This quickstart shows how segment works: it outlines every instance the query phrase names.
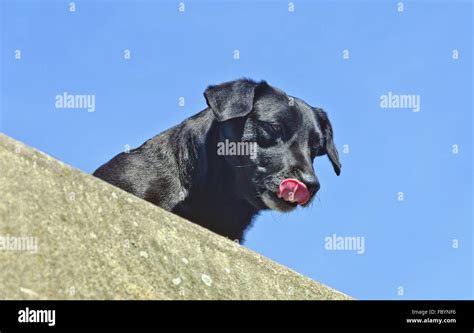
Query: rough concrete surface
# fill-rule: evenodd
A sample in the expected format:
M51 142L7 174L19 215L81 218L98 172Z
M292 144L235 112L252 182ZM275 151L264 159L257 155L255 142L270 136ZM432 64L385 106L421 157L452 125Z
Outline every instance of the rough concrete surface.
M348 296L303 276L248 249L172 214L0 133L0 299L351 299Z

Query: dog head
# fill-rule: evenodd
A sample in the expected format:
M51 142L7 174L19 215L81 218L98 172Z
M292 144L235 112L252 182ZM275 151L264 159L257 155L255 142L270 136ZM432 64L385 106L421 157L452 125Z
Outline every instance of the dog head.
M205 98L215 117L219 128L216 151L217 158L221 158L235 170L235 174L228 177L234 177L244 198L259 210L268 208L281 211L290 211L298 205L306 206L321 187L313 167L313 161L318 156L327 155L337 176L342 169L334 142L332 127L326 113L321 109L312 107L300 99L289 96L282 91L269 85L264 81L258 83L251 80L243 79L208 87L204 93Z

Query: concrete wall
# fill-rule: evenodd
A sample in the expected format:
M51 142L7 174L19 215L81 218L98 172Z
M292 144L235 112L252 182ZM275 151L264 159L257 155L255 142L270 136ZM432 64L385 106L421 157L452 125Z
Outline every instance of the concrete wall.
M4 135L0 134L0 299L349 299L346 295L307 278L248 249L174 215Z

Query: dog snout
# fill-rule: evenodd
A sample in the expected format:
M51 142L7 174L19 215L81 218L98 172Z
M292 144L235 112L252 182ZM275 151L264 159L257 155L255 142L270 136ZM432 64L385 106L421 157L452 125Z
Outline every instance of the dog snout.
M312 196L317 193L320 188L320 184L316 176L309 174L303 173L300 178L301 182L305 184L311 196Z

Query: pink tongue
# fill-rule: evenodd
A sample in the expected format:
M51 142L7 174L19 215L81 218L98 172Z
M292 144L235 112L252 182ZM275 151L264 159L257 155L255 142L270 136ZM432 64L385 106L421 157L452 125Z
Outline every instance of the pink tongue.
M301 205L305 204L309 199L310 195L305 184L295 179L285 179L280 183L278 197L282 198L286 201L291 202L295 202Z

